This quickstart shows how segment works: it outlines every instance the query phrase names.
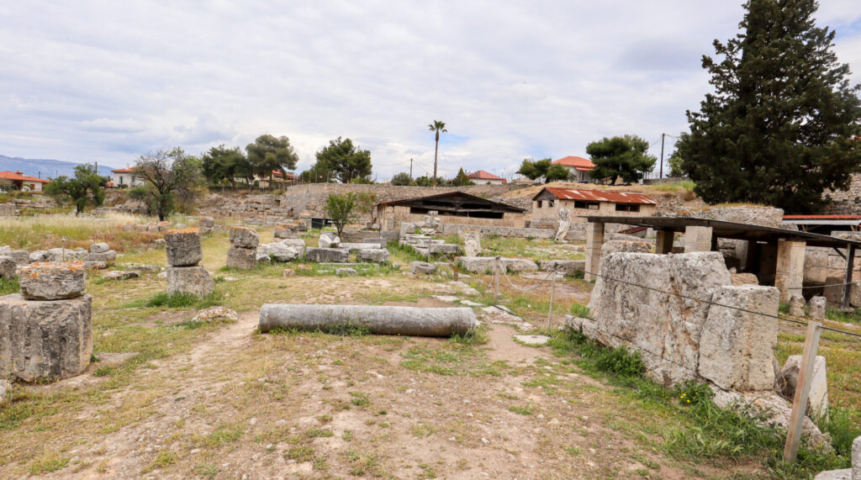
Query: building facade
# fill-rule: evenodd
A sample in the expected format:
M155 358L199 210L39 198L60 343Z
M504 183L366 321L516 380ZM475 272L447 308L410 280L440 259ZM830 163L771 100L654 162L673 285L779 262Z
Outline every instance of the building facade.
M112 176L112 186L118 188L129 188L145 184L145 180L135 175L133 168L123 168L121 169L117 169L111 170Z
M508 183L505 179L492 174L486 171L482 170L477 171L467 175L471 182L477 185L502 185Z
M569 172L569 178L570 180L582 183L591 183L592 179L590 173L595 166L593 162L585 158L573 156L569 156L553 161L552 165L563 165Z
M44 185L50 183L50 180L34 177L26 176L20 171L14 172L8 171L0 172L0 181L9 182L11 189L18 191L25 191L42 192Z
M578 217L582 215L646 216L654 214L657 208L657 201L643 194L635 193L612 192L593 189L568 189L545 187L532 198L532 220L544 218L556 220L560 209L565 207L569 210L572 222L582 222L586 220Z

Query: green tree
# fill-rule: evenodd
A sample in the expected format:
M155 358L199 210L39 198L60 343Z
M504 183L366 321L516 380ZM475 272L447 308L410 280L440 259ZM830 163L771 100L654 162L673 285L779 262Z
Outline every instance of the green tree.
M88 204L99 206L103 204L105 197L104 189L109 178L98 175L95 166L88 164L80 164L75 167L73 177L59 176L50 183L46 184L45 192L59 202L71 201L76 206L76 213L82 213Z
M201 172L201 162L196 157L188 155L178 146L170 150L160 150L154 154L141 156L136 162L134 169L134 174L145 181L144 185L132 189L129 193L131 197L145 202L149 207L151 212L157 214L160 221L164 221L169 213L178 207L189 211L193 208L195 197L199 193Z
M546 179L546 184L552 181L563 180L567 180L570 173L568 169L564 166L559 164L555 164L550 166L547 170L545 177Z
M405 172L401 172L394 175L391 180L392 185L403 186L409 186L412 182L411 178L409 174Z
M676 178L684 177L685 173L682 167L683 162L677 147L670 155L667 161L669 165L670 169L669 173L669 177Z
M415 185L425 187L430 187L439 184L445 184L445 179L438 177L435 179L427 175L415 178Z
M338 236L340 237L344 228L347 224L356 220L357 200L356 194L352 193L344 194L330 194L327 198L325 209L327 214L335 226Z
M368 215L371 222L373 223L375 215L374 215L377 202L377 197L375 193L371 192L359 192L356 197L356 208L359 213Z
M468 176L464 171L463 168L460 168L458 173L455 178L450 183L455 186L461 186L476 185Z
M435 145L434 168L433 177L434 181L433 186L436 186L437 173L437 169L438 147L440 137L440 133L447 133L446 124L441 121L435 120L430 124L428 126L430 131L435 132Z
M312 169L321 172L329 172L342 183L349 183L355 178L369 178L372 172L371 153L367 150L363 150L359 147L354 145L351 139L338 138L330 141L328 146L316 153L317 162Z
M282 174L282 178L286 178L287 170L295 170L298 160L298 156L295 152L287 136L276 137L266 134L258 137L255 142L246 146L247 158L254 172L258 174L261 178L269 177L269 182L270 188L274 188L273 181L273 171L278 171Z
M202 173L211 184L219 184L226 180L230 182L231 186L235 187L235 182L237 178L248 180L253 179L253 170L251 165L239 147L227 148L223 144L217 147L213 147L201 156L202 168Z
M725 43L715 40L714 45L719 61L704 55L702 65L710 74L714 93L706 95L699 112L687 112L690 131L678 145L682 168L696 184L695 192L707 202L749 202L773 205L793 213L814 213L824 207L823 190L848 189L851 174L861 169L861 143L851 139L861 133L861 104L857 95L860 86L849 86L849 65L839 64L833 50L834 30L816 27L814 15L818 7L816 0L775 1L771 0L749 0L744 6L746 11L737 36Z
M517 173L523 175L533 181L546 176L547 171L551 164L552 160L548 158L540 160L528 159L524 159Z
M643 178L645 173L651 171L657 161L656 157L648 154L649 143L642 138L632 135L626 135L607 138L587 144L586 150L595 166L589 175L595 179L609 179L611 186L620 178L626 183L633 183Z

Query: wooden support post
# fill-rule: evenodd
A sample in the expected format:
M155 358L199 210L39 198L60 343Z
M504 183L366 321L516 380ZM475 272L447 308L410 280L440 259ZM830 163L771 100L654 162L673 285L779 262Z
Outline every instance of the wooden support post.
M793 401L791 415L787 430L787 438L784 453L784 460L789 463L794 462L799 449L802 432L802 428L814 373L814 367L821 330L821 323L810 321L808 325L798 379Z
M842 296L842 308L846 309L849 307L851 288L851 283L853 279L853 272L855 251L855 247L849 244L846 261L846 268Z
M549 331L551 327L551 322L553 307L554 294L555 290L556 271L555 268L552 272L551 285L551 289L549 303L549 307L547 323L547 330Z

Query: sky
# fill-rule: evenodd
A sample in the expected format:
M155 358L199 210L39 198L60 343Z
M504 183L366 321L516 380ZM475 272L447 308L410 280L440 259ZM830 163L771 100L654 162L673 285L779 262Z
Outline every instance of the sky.
M558 1L333 1L154 2L133 0L56 2L51 1L0 2L0 155L53 159L125 167L143 154L180 145L194 155L220 144L243 147L262 134L287 135L300 157L297 172L312 166L315 153L336 137L348 137L371 152L375 177L381 182L412 167L416 177L433 171L434 137L426 125L440 119L448 125L439 145L439 169L442 176L483 169L504 177L513 176L523 158L584 156L587 143L614 135L637 134L650 142L653 155L660 156L661 133L676 136L687 128L685 110L697 110L709 86L701 55L713 55L712 41L734 37L743 14L740 0ZM861 11L856 0L820 0L817 24L837 30L835 49L841 62L850 64L853 83L861 83ZM667 137L666 154L672 152L672 137Z

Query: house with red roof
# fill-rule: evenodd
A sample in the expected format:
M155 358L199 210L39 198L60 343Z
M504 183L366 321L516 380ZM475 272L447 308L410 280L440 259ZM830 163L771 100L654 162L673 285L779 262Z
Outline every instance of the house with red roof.
M643 194L601 190L597 189L578 189L545 187L533 197L532 220L543 218L557 220L559 210L566 207L570 213L572 222L582 222L586 220L578 217L582 215L601 215L646 216L651 215L656 212L657 202L653 199Z
M112 180L109 185L118 188L129 188L145 184L145 180L134 173L134 169L129 167L111 170L112 174Z
M575 156L569 156L553 161L552 165L561 165L565 167L569 170L569 178L573 181L584 183L590 183L592 180L590 174L591 171L595 166L591 160Z
M467 175L470 180L477 185L482 185L486 184L495 185L501 185L507 183L506 179L492 174L486 171L482 170L478 170Z
M10 172L12 171L2 171L0 174L0 181L6 181L10 182L13 189L19 191L31 191L38 192L43 190L44 185L50 183L50 180L35 177L25 176L22 171Z

